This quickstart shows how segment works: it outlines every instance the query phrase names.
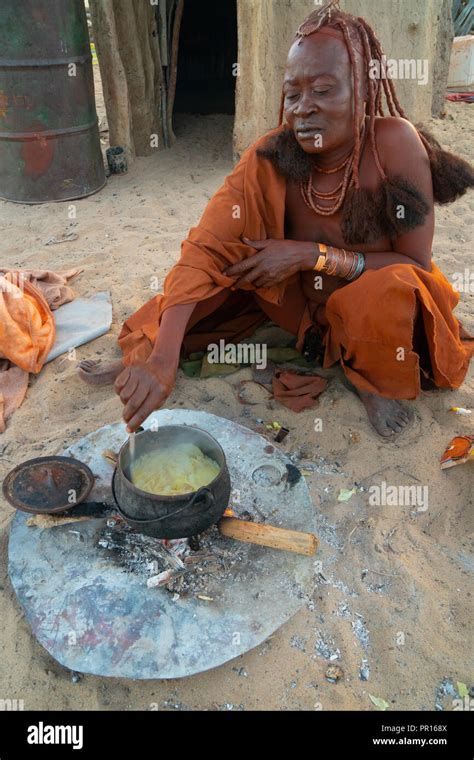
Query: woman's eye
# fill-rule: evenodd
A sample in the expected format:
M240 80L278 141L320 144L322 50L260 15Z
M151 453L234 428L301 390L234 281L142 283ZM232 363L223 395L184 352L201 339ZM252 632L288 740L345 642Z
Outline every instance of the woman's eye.
M287 94L286 97L287 100L293 100L299 96L296 94Z
M329 89L325 89L323 90L314 90L315 94L322 95L329 93L330 91Z

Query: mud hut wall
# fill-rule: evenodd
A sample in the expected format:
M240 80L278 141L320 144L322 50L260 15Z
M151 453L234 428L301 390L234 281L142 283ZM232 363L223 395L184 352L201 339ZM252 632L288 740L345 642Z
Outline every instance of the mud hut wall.
M124 146L130 155L147 155L153 152L150 143L150 135L158 135L159 147L163 146L163 121L161 107L161 63L155 23L155 5L141 0L90 0L90 4L110 132L111 144ZM237 0L238 26L238 60L240 69L236 84L236 112L234 128L234 158L238 159L245 148L266 131L276 126L286 57L295 31L303 19L315 6L314 0ZM404 0L341 0L341 7L354 14L364 16L375 29L389 58L429 60L429 77L426 85L412 80L398 80L396 84L402 106L413 121L423 121L442 112L453 33L450 0L419 0L415 3Z

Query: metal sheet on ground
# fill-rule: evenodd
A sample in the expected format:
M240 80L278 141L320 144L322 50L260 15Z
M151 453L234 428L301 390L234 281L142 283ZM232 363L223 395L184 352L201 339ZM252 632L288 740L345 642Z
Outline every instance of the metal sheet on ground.
M98 541L106 523L103 518L46 529L27 526L28 514L17 513L11 525L9 548L9 573L13 586L34 634L42 646L63 666L82 673L138 679L169 679L192 675L218 666L257 646L304 606L313 590L313 558L247 544L239 544L239 561L233 565L228 579L214 590L211 602L191 595L177 597L164 588L148 588L143 576L128 572L99 548ZM165 424L187 424L202 428L215 437L224 450L238 502L234 510L248 511L259 521L290 529L314 532L314 511L307 486L303 477L296 483L287 480L288 457L264 437L232 421L199 411L164 409L151 415L144 427ZM85 462L97 477L89 500L111 502L110 485L113 467L101 454L106 449L117 450L127 437L124 424L118 423L100 428L68 448L64 453ZM234 540L218 537L219 545L235 548Z

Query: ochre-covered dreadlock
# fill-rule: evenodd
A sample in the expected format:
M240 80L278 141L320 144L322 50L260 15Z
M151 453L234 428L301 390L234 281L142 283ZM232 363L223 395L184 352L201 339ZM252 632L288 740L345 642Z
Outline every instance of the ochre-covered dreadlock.
M332 0L322 8L312 12L299 27L295 37L299 45L307 37L323 29L327 33L341 34L348 51L353 74L354 104L353 124L354 132L354 155L352 179L343 207L342 232L347 243L357 244L373 241L386 234L393 238L421 224L429 210L428 205L419 192L402 177L387 177L380 160L375 137L376 116L384 116L383 98L391 115L409 120L399 101L393 81L389 76L374 78L369 75L372 64L377 61L381 73L385 70L385 57L380 43L374 31L364 19L344 12L339 8L339 0ZM435 203L451 203L474 186L474 171L468 163L459 157L445 151L427 131L415 126L430 159ZM292 132L288 128L257 152L263 157L272 160L284 175L291 156L292 169L300 172L300 179L307 179L316 159L302 150ZM360 117L362 113L360 68L357 64L357 56L362 60L362 74L368 98L364 112L368 120L368 137L375 163L381 179L381 191L375 194L360 187L359 166L362 148L360 126ZM396 210L402 204L407 211L405 219L399 220ZM283 124L284 106L284 94L282 94L279 119L279 124Z

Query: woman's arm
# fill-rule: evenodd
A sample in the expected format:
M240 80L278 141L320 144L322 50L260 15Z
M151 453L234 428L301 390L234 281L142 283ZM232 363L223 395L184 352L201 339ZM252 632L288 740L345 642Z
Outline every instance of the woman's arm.
M173 390L180 357L181 346L187 325L197 304L179 304L166 309L162 317L159 332L148 361L126 367L115 382L115 389L124 405L123 418L127 426L128 432L134 432L151 413L161 407Z
M157 337L151 354L148 361L152 363L155 362L167 363L176 370L178 366L182 342L184 337L187 325L196 307L196 303L190 304L180 304L172 306L165 310L162 316L161 322Z
M404 254L391 251L387 252L369 252L364 254L366 264L365 269L371 269L376 270L392 264L407 263L421 268L430 270L430 265L425 266L420 260L420 256L416 259ZM320 254L318 246L314 243L303 243L301 250L301 271L313 270Z
M395 117L387 117L377 120L376 140L379 153L385 173L390 177L399 177L414 186L429 206L429 211L422 223L414 229L400 236L393 242L393 252L365 253L367 269L376 269L396 263L411 263L431 272L432 247L435 225L433 186L431 168L428 155L415 127L407 120Z

